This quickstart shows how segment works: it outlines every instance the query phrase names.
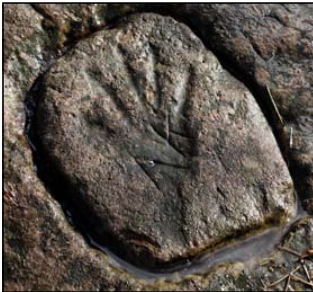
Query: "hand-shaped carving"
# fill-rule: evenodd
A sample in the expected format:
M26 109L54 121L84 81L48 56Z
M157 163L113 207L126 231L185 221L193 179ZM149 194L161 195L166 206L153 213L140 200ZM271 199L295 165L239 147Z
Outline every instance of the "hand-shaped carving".
M196 77L192 66L182 68L182 72L171 72L176 75L170 77L156 69L158 57L148 42L142 66L139 72L126 57L131 54L124 49L119 44L111 49L116 61L116 72L110 72L121 76L122 81L116 85L114 79L111 83L98 66L86 71L87 82L91 85L91 92L96 93L97 97L90 111L86 115L90 125L101 125L102 129L111 133L109 137L115 134L124 137L122 143L114 143L115 147L119 147L119 153L126 152L129 156L133 157L143 171L153 182L160 191L167 192L169 187L173 187L180 184L180 179L186 171L196 170L197 162L191 159L197 155L197 139L198 131L190 120L197 117L190 117L190 111L193 86L192 79ZM175 81L173 85L168 83Z
M238 82L222 69L217 60L188 28L171 19L151 14L136 16L120 28L101 32L81 42L55 64L45 78L38 108L37 121L37 133L41 141L41 148L49 164L47 168L53 170L51 176L61 177L69 191L65 194L75 207L91 235L99 242L113 242L119 253L135 262L153 265L191 256L237 233L254 229L273 216L280 219L291 214L293 205L290 177L271 132L260 110L250 93Z

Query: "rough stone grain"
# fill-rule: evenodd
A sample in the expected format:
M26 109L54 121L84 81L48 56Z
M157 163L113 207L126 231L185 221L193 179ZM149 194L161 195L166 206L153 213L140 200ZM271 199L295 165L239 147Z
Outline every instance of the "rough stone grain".
M254 4L250 5L240 4L186 4L184 5L167 5L160 8L161 13L170 13L191 26L206 44L232 72L253 90L254 95L267 113L267 118L271 123L278 139L286 161L287 161L299 195L303 201L307 210L312 213L313 199L313 78L313 4ZM273 98L274 104L267 89L268 88Z
M152 266L195 255L204 249L215 245L230 237L270 225L280 224L294 214L294 203L292 181L271 131L260 109L248 90L224 70L213 55L205 49L200 40L185 26L168 17L163 17L151 14L141 14L133 17L125 24L115 29L104 31L82 41L55 63L45 78L38 97L39 101L36 120L38 130L39 148L45 160L46 168L55 179L53 183L64 183L64 194L82 215L85 227L102 243L110 236L119 253L134 262Z
M8 291L39 290L47 291L56 290L104 290L108 289L127 290L142 289L142 281L127 274L111 265L108 259L103 253L93 250L67 222L59 203L55 201L43 186L42 182L38 179L30 148L25 135L25 124L26 118L24 102L28 91L38 76L44 72L58 54L59 45L50 29L43 25L43 17L29 5L19 4L4 4L4 67L4 157L3 161L4 169L3 216L4 235L3 274L4 290Z
M122 15L138 9L137 4L128 5L104 4L100 3L96 4L81 4L75 3L61 4L52 4L34 3L32 6L34 10L44 18L43 25L48 30L53 30L57 38L57 44L60 48L73 42L73 40L78 40L93 32L105 27L109 24L112 25L112 21L118 17L124 17Z
M75 291L142 291L153 290L157 291L224 290L261 290L263 287L261 279L267 284L280 278L298 263L297 257L290 256L288 261L280 260L285 253L277 253L267 256L256 265L246 262L221 265L205 274L193 275L183 278L174 275L165 281L161 279L149 281L126 272L120 267L116 267L111 258L91 248L74 228L67 222L59 204L44 187L34 168L31 152L24 135L25 119L24 101L26 94L38 75L46 69L64 43L64 39L70 44L71 35L62 36L64 31L77 30L71 27L71 21L68 22L68 30L50 25L51 21L46 16L35 11L30 5L18 4L4 4L4 54L5 58L4 93L4 165L3 221L4 231L3 276L4 290L11 291L40 290L45 291L64 290ZM299 224L299 228L294 228L288 237L298 242L288 246L301 252L313 247L310 238L312 234L312 218L308 218L309 227L303 223ZM124 12L128 10L130 5L115 5L113 10L109 3L106 13L86 17L100 19L100 23L105 23L102 19L110 20L116 16L122 17ZM309 290L307 286L292 282L292 290ZM46 9L56 8L60 12L67 9L61 4L52 4ZM280 272L273 275L272 266ZM273 288L284 289L284 282L281 286ZM286 265L287 269L281 270L281 265ZM53 14L55 18L62 18L57 14ZM263 261L268 261L269 265L264 265ZM309 266L311 275L313 267ZM301 269L302 277L306 277ZM63 14L64 19L69 19ZM81 38L76 34L76 39Z

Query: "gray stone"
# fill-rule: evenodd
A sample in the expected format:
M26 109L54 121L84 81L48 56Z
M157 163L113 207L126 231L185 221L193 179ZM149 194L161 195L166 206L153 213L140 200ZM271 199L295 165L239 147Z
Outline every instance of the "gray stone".
M313 4L254 4L250 5L242 4L184 4L182 5L163 5L159 10L176 16L189 24L213 52L240 78L253 89L254 95L267 113L267 117L275 132L285 159L288 163L297 191L307 211L313 214L313 77ZM275 106L270 96L274 99Z
M133 9L134 5L107 5L109 9L80 5L51 4L47 5L4 4L4 55L5 59L4 120L4 162L3 225L4 229L3 256L3 290L8 291L42 290L109 291L169 291L248 290L263 290L262 278L265 285L277 280L298 266L298 258L288 253L275 252L264 257L252 256L251 261L234 259L231 263L225 263L212 269L204 268L200 273L184 276L170 273L166 279L145 279L142 274L134 275L115 265L111 257L91 247L73 226L68 223L59 204L44 187L33 166L32 154L24 134L25 122L25 113L24 102L25 96L36 78L44 71L58 49L63 49L62 44L72 44L72 36L69 31L76 31L74 37L78 39L83 37L76 34L80 32L86 33L87 23L109 24L104 19L108 21L118 16L119 20L129 8ZM286 238L291 239L290 243L284 242L286 246L300 253L305 253L307 249L312 249L312 215L308 220L309 226L301 222L295 226ZM225 23L225 17L230 21L238 20L237 15L226 15L235 6L231 5L226 7L210 25ZM310 16L307 20L302 20L306 5L293 5L302 13L294 17L292 11L287 13L289 19L295 19L294 24L309 24ZM223 52L222 41L226 41L226 34L219 39L214 39L211 30L201 36L211 35L206 39L219 48L215 51ZM309 286L292 280L290 290L309 290ZM250 7L258 6L248 4L237 9L245 15ZM284 290L286 282L284 281L272 288ZM301 268L296 275L306 280L305 272ZM313 272L312 262L306 261L309 274ZM63 25L52 28L49 24L52 20ZM40 6L44 11L38 13L31 6ZM77 21L83 23L83 30L77 29ZM236 60L236 54L229 54L230 60ZM309 59L302 62L306 67L311 64ZM235 53L235 46L229 45L230 51ZM300 58L292 58L291 66ZM274 39L264 43L269 46ZM254 18L260 24L260 17ZM242 71L253 66L247 65ZM198 10L204 12L204 6ZM282 264L286 269L278 268ZM298 109L305 108L299 104ZM258 32L257 28L250 31ZM212 15L217 15L215 10ZM277 68L282 68L278 63ZM180 12L183 19L184 14ZM284 87L289 90L289 86Z
M92 249L67 221L59 203L52 198L37 175L31 151L25 135L25 97L38 76L44 72L56 55L60 47L49 27L43 25L46 20L29 5L23 4L4 4L4 98L3 105L4 116L3 183L4 187L3 194L3 290L8 291L39 290L105 290L109 289L126 290L144 290L145 283L115 267L104 253ZM58 31L57 35L61 36L62 32ZM125 11L125 7L119 7Z
M109 237L118 247L122 255L136 263L153 266L196 255L202 250L216 246L227 238L261 229L268 225L282 224L293 215L295 206L291 178L272 133L260 109L249 91L222 68L217 60L188 28L170 18L149 14L134 15L128 22L117 28L100 32L80 42L69 52L55 63L43 81L36 120L41 152L47 160L46 167L55 179L55 183L64 182L65 189L70 190L67 196L78 211L93 237L102 244Z

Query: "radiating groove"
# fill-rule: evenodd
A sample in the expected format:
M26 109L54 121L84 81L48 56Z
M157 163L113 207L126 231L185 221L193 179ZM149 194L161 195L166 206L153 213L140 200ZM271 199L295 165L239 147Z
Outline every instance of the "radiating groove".
M146 116L146 108L144 94L136 77L136 73L131 67L129 63L126 59L126 52L119 43L115 48L114 51L118 60L122 60L121 67L122 65L122 69L126 75L132 90L134 90L134 94L133 95L135 99L135 101L140 107L141 111L144 116Z
M149 174L139 161L134 157L135 160L138 165L149 179L162 194L163 194L162 190L160 188L157 183Z

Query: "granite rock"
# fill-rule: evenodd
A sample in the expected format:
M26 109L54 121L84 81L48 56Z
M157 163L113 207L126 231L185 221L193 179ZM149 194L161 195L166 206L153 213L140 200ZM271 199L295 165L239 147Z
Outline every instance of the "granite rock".
M24 103L27 93L33 85L37 77L46 71L53 62L78 40L101 28L116 26L111 21L116 18L123 19L124 14L135 9L135 5L104 5L89 9L86 5L42 4L4 4L4 149L3 172L4 176L3 211L4 240L3 265L4 291L41 290L45 291L58 290L106 291L145 290L165 291L200 290L259 290L263 288L262 279L265 284L275 281L295 267L299 258L277 251L263 259L254 259L222 264L209 271L205 270L198 274L184 277L175 274L163 279L147 279L141 274L134 276L133 271L125 272L125 265L120 265L115 262L113 257L95 249L82 237L77 229L67 221L59 202L54 199L38 177L31 150L25 135L26 112ZM295 226L287 235L288 242L282 242L300 253L312 248L312 218L308 218ZM310 25L311 14L307 13L306 21L304 17L306 10L304 5L295 5L295 10L300 12L293 22ZM301 290L310 288L299 283L291 282L291 288ZM223 65L231 70L233 55L229 53L229 58ZM305 279L304 271L300 270L296 274ZM298 59L292 59L287 67L297 63ZM284 289L285 282L273 288ZM220 38L212 43L219 47ZM248 66L241 70L236 66L234 71L245 71ZM312 64L303 60L303 67ZM243 14L250 8L242 6ZM166 14L169 5L161 11ZM229 22L235 16L228 15ZM251 78L245 78L244 82L248 83ZM290 10L286 16L295 14ZM310 274L313 267L308 265ZM226 6L226 10L231 11L231 7ZM276 116L275 112L267 117ZM179 14L171 12L173 17ZM100 23L99 27L91 23ZM221 45L219 51L224 52ZM217 56L218 51L212 49ZM41 11L35 6L41 6ZM256 98L258 92L253 92ZM264 261L270 262L265 266ZM207 48L210 42L206 41ZM275 101L277 96L273 94Z
M38 104L35 128L38 150L43 158L43 172L48 172L53 184L62 184L63 193L57 195L66 197L79 213L85 227L101 244L110 238L118 253L136 263L153 266L196 255L201 251L237 234L245 234L265 227L284 223L293 216L295 209L292 180L272 133L260 109L250 92L222 68L217 60L202 44L189 28L169 18L151 14L135 15L124 24L108 31L100 32L80 42L55 63L46 75L37 94Z
M312 213L313 199L313 83L313 18L313 4L254 4L250 5L240 4L186 4L184 5L166 5L158 9L164 13L168 13L173 16L188 24L203 41L207 47L215 53L224 66L228 68L234 75L248 86L261 106L272 126L284 156L289 166L298 194L301 198L306 209Z

